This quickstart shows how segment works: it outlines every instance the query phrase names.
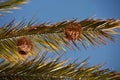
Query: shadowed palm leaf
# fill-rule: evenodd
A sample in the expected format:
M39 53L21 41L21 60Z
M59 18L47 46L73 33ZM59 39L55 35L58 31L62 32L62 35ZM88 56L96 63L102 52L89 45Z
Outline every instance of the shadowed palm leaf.
M19 5L27 3L28 0L0 0L0 12L9 12L9 10L14 9L20 9L16 6L20 6Z
M102 65L91 66L93 67L87 67L86 63L87 59L80 63L76 63L74 62L67 64L65 63L67 62L66 60L60 61L60 57L55 59L51 61L50 59L46 58L45 54L43 54L43 55L38 58L37 58L30 60L27 61L27 60L21 63L20 62L15 64L13 64L10 62L2 62L0 65L0 80L116 80L120 79L120 73L112 71L111 71L108 69L101 70Z

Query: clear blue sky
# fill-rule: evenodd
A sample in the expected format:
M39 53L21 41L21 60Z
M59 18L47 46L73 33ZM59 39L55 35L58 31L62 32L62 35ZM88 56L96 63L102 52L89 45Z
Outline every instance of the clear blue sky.
M27 20L29 20L32 16L36 15L36 18L34 19L39 19L38 23L39 22L50 22L52 23L64 20L76 18L79 20L81 20L89 17L106 19L111 18L113 18L120 19L120 0L30 0L29 3L30 4L24 5L23 4L22 9L18 10L16 10L11 14L7 14L6 16L2 17L0 17L0 22L1 20L3 25L4 24L10 20L14 18L17 22L18 21L24 18L23 17ZM90 57L89 64L90 65L105 63L106 63L105 67L108 67L114 70L119 70L120 72L120 36L115 36L116 40L115 44L108 41L108 45L107 46L101 45L100 47L96 47L94 48L90 46L87 50L83 48L81 48L81 51L75 50L77 51L73 51L67 50L69 51L65 54L64 58L69 58L72 60L73 60L79 57L79 61L86 59L88 57Z

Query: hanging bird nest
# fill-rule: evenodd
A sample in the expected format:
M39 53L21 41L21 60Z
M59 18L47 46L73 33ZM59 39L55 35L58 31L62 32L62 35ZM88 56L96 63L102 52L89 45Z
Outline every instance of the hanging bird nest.
M33 42L27 37L22 37L17 40L18 53L22 55L26 55L33 50Z
M81 33L82 35L82 26L77 22L73 22L69 24L68 25L65 29L65 34L67 39L71 41L79 40L80 38Z

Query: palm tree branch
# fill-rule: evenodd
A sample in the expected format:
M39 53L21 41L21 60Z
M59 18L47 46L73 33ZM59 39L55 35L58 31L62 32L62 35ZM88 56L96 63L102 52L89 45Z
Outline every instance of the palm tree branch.
M43 55L38 58L34 58L30 60L24 61L20 63L21 62L16 63L12 63L8 61L1 62L0 67L0 78L1 80L10 79L15 79L24 80L22 79L27 80L29 77L29 80L37 79L38 80L46 80L50 79L48 80L57 79L62 80L69 79L73 80L84 79L88 79L92 80L96 79L100 80L104 78L105 79L114 79L112 80L120 79L120 73L113 71L108 70L110 69L105 69L103 70L101 69L102 65L98 65L89 67L86 65L82 65L85 64L86 64L87 61L86 60L80 63L78 63L72 62L68 64L66 60L60 61L60 57L56 58L53 60L48 60L48 59L44 53Z
M66 47L70 49L73 49L78 48L79 50L79 45L81 45L85 47L85 48L89 46L89 45L94 46L98 46L101 44L106 44L106 40L114 41L114 39L112 35L116 33L116 34L120 34L114 29L116 29L120 28L120 21L118 20L110 19L106 20L94 19L84 19L86 20L78 21L74 20L68 21L59 22L54 24L48 24L46 23L37 25L33 25L33 22L29 22L28 24L25 24L24 21L20 21L19 23L14 24L14 20L10 22L11 23L5 25L4 27L0 28L0 46L1 48L0 55L3 59L5 55L10 56L8 57L13 56L15 53L17 59L18 54L17 53L17 46L16 44L18 39L22 37L28 37L33 43L35 48L38 52L44 50L51 52L52 51L56 51L54 52L59 53L62 51L66 51L65 48ZM74 41L69 41L66 37L65 30L67 26L71 24L72 23L80 24L82 28L82 32L79 36L81 37L78 40ZM9 54L9 55L6 54L10 53ZM14 54L12 54L13 52Z
M28 0L6 0L8 1L4 1L0 3L0 12L7 12L12 9L18 9L18 6L24 4L28 2Z

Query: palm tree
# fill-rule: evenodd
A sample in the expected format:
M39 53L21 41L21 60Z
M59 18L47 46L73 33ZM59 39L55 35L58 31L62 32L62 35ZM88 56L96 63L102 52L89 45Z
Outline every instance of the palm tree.
M81 62L78 63L75 61L67 63L69 62L66 60L61 60L62 56L50 58L46 56L47 52L54 52L59 54L60 55L61 51L66 52L65 48L69 48L70 50L74 50L74 48L79 48L78 44L87 48L88 44L93 46L97 46L102 44L106 44L106 39L114 42L114 38L111 36L114 34L119 34L116 29L120 28L120 22L119 20L111 19L106 20L98 19L93 19L89 18L81 21L75 20L69 20L60 22L53 24L44 23L44 24L33 25L34 21L29 21L28 23L24 23L24 20L21 21L17 23L14 22L14 20L11 21L7 24L0 28L0 80L119 80L120 78L120 72L115 71L111 71L109 68L105 69L101 69L103 65L97 65L89 67L87 64L87 59ZM0 3L0 12L1 14L5 14L5 12L12 9L16 9L17 6L23 4L27 2L27 0L8 0Z

